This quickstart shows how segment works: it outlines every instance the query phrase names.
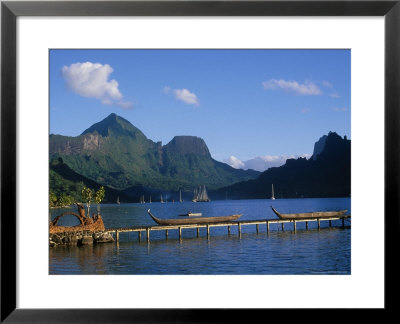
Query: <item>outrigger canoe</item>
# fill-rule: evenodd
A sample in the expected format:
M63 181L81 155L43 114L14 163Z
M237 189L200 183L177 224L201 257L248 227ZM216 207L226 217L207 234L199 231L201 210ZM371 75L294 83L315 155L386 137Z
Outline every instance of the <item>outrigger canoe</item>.
M339 217L344 215L347 211L348 210L330 211L310 212L304 213L300 213L294 214L296 213L288 214L284 214L280 213L275 209L271 206L272 209L275 214L281 219L292 219L296 218L300 219L305 218L313 218L334 217Z
M177 225L196 224L211 223L226 222L235 220L239 218L243 214L237 214L225 216L205 217L192 217L185 219L186 218L176 219L160 219L154 216L150 211L150 209L148 209L148 213L150 216L157 224L162 225Z

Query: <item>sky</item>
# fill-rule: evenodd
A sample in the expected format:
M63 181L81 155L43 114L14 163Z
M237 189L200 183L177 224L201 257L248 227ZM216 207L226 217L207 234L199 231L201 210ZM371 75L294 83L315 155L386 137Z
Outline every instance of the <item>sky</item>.
M351 50L241 50L237 49L205 50L95 50L69 50L55 49L49 51L49 89L50 133L76 137L93 124L114 113L128 120L154 142L161 141L164 146L176 135L191 135L203 138L207 145L213 158L239 168L252 168L260 171L283 164L287 158L310 157L313 152L314 143L321 137L332 131L351 139Z

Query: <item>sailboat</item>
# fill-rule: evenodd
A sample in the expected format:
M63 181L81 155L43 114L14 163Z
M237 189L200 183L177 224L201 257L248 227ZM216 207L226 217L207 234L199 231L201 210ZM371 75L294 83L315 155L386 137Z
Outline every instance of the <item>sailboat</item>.
M205 186L203 184L203 187L200 186L198 189L195 189L194 196L192 200L194 202L209 202L211 201L208 196Z
M164 203L162 196L161 194L161 198L160 202L163 203Z
M275 200L274 193L274 188L272 183L272 193L271 200Z
M117 196L117 200L116 203L119 204L120 204L119 197L120 196Z
M143 194L140 198L140 203L145 203L144 196Z
M182 202L181 193L181 189L180 191L180 197L179 202Z
M150 194L149 203L151 203L151 196Z

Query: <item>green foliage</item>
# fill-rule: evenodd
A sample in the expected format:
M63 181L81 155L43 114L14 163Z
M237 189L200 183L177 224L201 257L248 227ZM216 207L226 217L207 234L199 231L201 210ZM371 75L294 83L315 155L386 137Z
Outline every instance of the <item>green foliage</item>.
M105 196L105 190L104 186L101 186L97 192L95 194L95 199L96 203L100 204L103 200Z
M57 196L53 191L50 191L49 194L49 203L50 207L62 207L71 205L74 201L74 198L71 196L67 194L62 194L61 196Z
M84 186L81 192L81 196L83 200L84 201L86 202L87 210L87 214L89 217L90 213L90 207L91 201L93 197L94 191L91 189Z
M100 213L100 204L103 200L105 196L105 190L104 186L102 186L96 191L95 196L95 200L97 204L97 209L99 215Z

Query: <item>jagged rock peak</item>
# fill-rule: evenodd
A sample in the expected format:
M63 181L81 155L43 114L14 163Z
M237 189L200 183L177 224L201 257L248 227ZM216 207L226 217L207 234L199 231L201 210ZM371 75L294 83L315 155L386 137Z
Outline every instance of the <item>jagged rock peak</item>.
M327 135L323 135L314 145L314 149L312 157L313 160L316 160L320 154L324 151L326 147L328 142L332 144L333 143L337 143L345 141L349 141L345 135L344 138L343 138L335 132L330 131Z

